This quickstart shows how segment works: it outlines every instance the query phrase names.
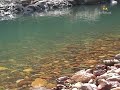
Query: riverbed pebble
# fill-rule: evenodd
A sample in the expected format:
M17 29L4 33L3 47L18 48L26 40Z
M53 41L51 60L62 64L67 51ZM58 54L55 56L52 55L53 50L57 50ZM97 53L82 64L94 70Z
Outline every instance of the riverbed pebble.
M93 73L88 73L84 70L83 70L76 72L75 75L74 75L70 78L76 82L84 82L84 83L89 81L91 78L95 78L95 75L91 74Z
M116 54L118 55L115 55L115 59L116 59L120 60L120 54Z
M79 71L74 74L68 79L67 80L66 76L64 76L58 79L60 79L64 81L68 81L66 80L70 81L67 87L63 82L61 88L57 89L53 89L56 90L120 90L120 64L118 59L109 60L109 59L107 60L103 60L103 64L99 64L94 67L96 68L91 69L84 70L86 69L84 69Z

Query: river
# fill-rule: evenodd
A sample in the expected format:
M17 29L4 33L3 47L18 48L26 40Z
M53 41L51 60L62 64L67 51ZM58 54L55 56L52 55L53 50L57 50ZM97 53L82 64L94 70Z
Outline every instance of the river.
M92 47L93 48L100 44L100 39L104 46L108 45L106 50L108 51L107 54L111 54L110 51L115 53L112 53L113 55L120 52L120 42L119 44L120 36L120 7L119 5L113 6L105 5L91 6L87 5L89 6L82 6L71 8L65 8L65 9L49 11L50 12L35 13L31 15L18 15L17 18L13 19L7 20L2 19L0 22L0 71L1 75L0 76L0 80L1 86L5 86L5 88L10 88L9 83L15 83L16 80L22 78L26 76L30 76L34 75L34 73L24 74L27 72L32 72L33 69L37 74L39 72L40 76L44 76L42 72L47 76L46 73L50 77L54 76L54 74L59 75L74 72L74 70L79 69L75 67L84 67L84 65L78 66L75 64L73 65L74 59L73 59L72 55L76 57L77 57L78 53L77 54L78 51L80 56L82 52L86 60L85 49L89 53L90 50L95 50L90 48ZM99 60L98 56L105 57L103 56L107 53L104 52L103 53L96 56ZM67 68L67 65L72 68L72 70ZM53 70L57 67L60 70ZM54 71L51 75L50 70ZM91 57L87 56L89 58L86 58L91 60ZM84 61L84 57L78 59L81 59ZM115 45L111 45L111 43L115 43ZM113 50L113 47L118 48ZM42 67L43 69L36 70ZM12 78L17 75L18 75L16 78ZM25 69L29 69L26 72ZM104 41L105 37L107 40ZM92 58L93 60L97 58ZM19 73L14 73L16 72L21 72ZM71 60L71 56L72 58L73 60ZM66 67L63 65L64 63ZM32 68L32 70L30 69L28 68ZM79 60L76 61L80 62ZM13 82L10 81L13 80ZM72 65L74 66L73 68Z

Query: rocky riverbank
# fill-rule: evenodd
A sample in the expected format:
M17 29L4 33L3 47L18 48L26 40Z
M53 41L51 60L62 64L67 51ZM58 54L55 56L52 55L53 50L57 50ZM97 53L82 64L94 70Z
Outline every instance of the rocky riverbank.
M70 7L78 5L91 4L101 4L110 3L110 0L105 0L107 1L103 0L3 0L1 1L0 2L0 17L7 16L11 17L9 18L13 18L16 16L14 15L25 14L30 14L34 12L41 12L45 11L45 12L50 10L61 9L61 8ZM115 5L115 0L114 3Z
M115 59L109 60L103 60L103 64L99 64L94 67L95 68L89 69L84 69L77 72L70 77L66 76L63 76L56 79L57 84L56 87L52 88L53 89L48 89L45 87L43 87L47 84L45 80L43 79L37 78L32 84L33 88L30 89L33 90L120 90L120 54L118 54L113 58Z

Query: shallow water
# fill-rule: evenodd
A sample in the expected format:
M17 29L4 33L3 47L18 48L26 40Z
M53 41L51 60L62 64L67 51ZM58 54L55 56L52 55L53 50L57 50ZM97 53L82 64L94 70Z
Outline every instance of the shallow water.
M52 14L43 13L44 16L33 15L33 16L26 17L22 17L14 20L2 21L0 23L0 47L1 51L0 60L4 59L6 60L11 58L15 58L18 56L22 56L26 53L31 53L32 48L33 49L37 49L37 54L41 54L45 52L53 52L67 44L71 43L75 43L85 39L91 39L96 38L96 37L106 33L119 33L119 29L120 27L119 22L120 24L119 15L120 15L119 10L119 6L112 7L108 7L109 11L107 12L105 12L101 11L101 6L81 6L83 7L78 7L71 9L69 9L61 10L61 14L59 11L51 11Z
M27 67L32 67L30 66L36 67L42 63L43 65L49 62L50 62L51 59L46 60L42 60L41 58L53 55L55 55L64 48L70 45L79 45L79 47L86 46L94 42L99 38L100 39L107 37L111 37L120 40L120 17L119 19L120 13L119 11L120 7L118 6L113 6L105 5L108 9L108 11L103 11L103 6L81 6L79 7L69 8L47 12L39 13L35 13L29 16L18 16L18 18L11 20L6 20L0 21L0 66L5 67L6 67L13 70L13 69L22 70ZM7 76L4 76L4 78L8 77L7 72L2 72ZM58 59L53 59L53 61L55 60L56 61ZM18 79L22 77L23 76L16 78ZM118 47L118 52L120 51ZM94 47L94 44L91 46ZM33 63L33 65L30 64ZM7 79L2 79L5 80Z

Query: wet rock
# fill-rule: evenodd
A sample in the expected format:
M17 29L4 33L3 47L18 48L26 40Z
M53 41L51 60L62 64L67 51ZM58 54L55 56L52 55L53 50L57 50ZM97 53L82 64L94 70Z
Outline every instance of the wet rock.
M115 67L120 68L120 63L116 64L114 64Z
M76 73L74 74L76 75L74 75L70 78L76 82L81 82L86 83L84 82L89 82L90 78L91 79L96 77L94 75L90 73L86 73L86 71L84 70L82 70Z
M91 79L88 83L90 84L94 84L95 83L95 79Z
M93 69L88 69L87 68L86 73L93 73Z
M83 84L84 83L78 82L74 84L71 86L74 88L81 88Z
M108 78L105 80L112 81L116 81L120 82L120 76L113 76Z
M23 79L19 79L21 80L17 80L16 83L18 87L22 87L22 86L31 84L31 81Z
M120 83L117 81L108 81L111 85L112 88L119 87L120 87Z
M30 90L51 90L44 87L36 87L38 88L33 88Z
M78 88L72 88L72 90L78 90Z
M59 77L57 80L56 78L57 84L64 84L64 82L68 79L70 78L66 76L62 76L64 77Z
M117 88L110 89L113 90L120 90L120 87L115 87Z
M107 69L107 66L103 64L99 64L95 66L95 69L99 70L100 68L102 70Z
M108 66L113 66L115 64L120 63L120 61L116 59L112 59L114 60L103 60L103 63Z
M13 13L18 14L25 12L24 11L24 7L20 4L13 4L15 5L11 6L12 9L11 10Z
M102 70L94 70L93 73L95 76L99 76L105 73L106 73L106 69Z
M0 90L4 90L6 89L2 86L0 86Z
M34 72L33 71L33 69L31 68L26 68L28 69L24 69L23 72L28 73Z
M119 68L115 70L115 74L116 73L120 75L120 68Z
M48 83L46 87L46 88L51 89L55 87L57 85L50 83Z
M21 3L24 7L30 4L31 2L31 0L20 0Z
M59 84L56 86L57 87L52 90L61 90L67 86L61 85L63 84Z
M120 54L118 54L115 56L115 60L116 59L120 60Z
M113 66L107 66L108 71L106 72L115 72L113 71L117 69L117 67Z
M35 81L32 82L31 85L33 88L45 87L47 85L47 81L45 79L37 78L36 77Z
M8 68L0 66L0 71L8 70Z
M106 73L102 75L97 77L97 79L107 79L113 77L119 76L119 74L110 72Z
M110 90L112 86L110 86L112 85L106 82L101 82L98 86L98 90Z
M83 90L97 90L97 86L92 84L85 83L81 88Z

